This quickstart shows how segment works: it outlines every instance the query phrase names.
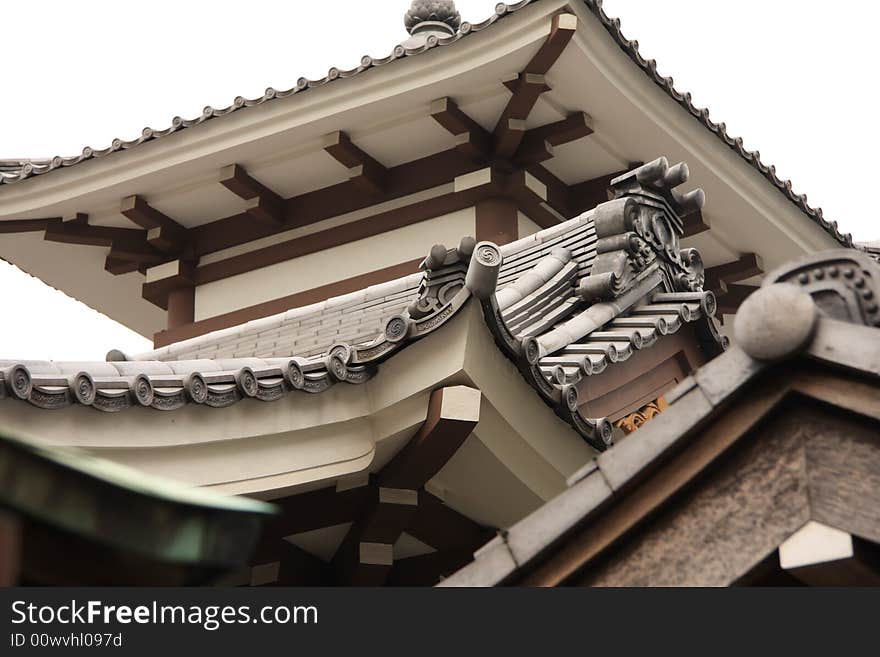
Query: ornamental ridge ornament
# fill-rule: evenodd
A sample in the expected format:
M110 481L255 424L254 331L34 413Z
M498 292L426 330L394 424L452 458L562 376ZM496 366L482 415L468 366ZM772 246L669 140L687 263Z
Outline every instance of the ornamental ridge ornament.
M706 197L700 188L685 194L680 193L674 188L688 181L689 173L687 164L679 163L671 167L663 156L612 180L609 192L613 201L596 207L595 227L598 240L596 246L597 255L588 277L581 279L578 292L587 301L611 300L619 297L639 281L642 273L657 267L669 292L694 292L702 290L704 279L704 265L696 249L682 249L679 242L684 232L682 218L701 209Z
M413 35L427 31L438 33L451 36L456 33L461 25L461 17L456 8L453 0L413 0L410 9L404 14L404 24L409 34Z
M654 344L660 336L677 331L684 324L698 321L697 336L710 352L722 351L725 343L714 322L716 303L711 292L702 290L705 275L702 259L695 249L682 249L683 218L703 207L705 196L700 188L683 194L676 189L689 179L688 167L682 162L671 167L663 156L612 180L607 201L571 221L565 237L552 236L547 243L511 251L486 243L478 243L467 274L467 285L482 304L484 316L498 345L556 414L571 425L588 443L601 452L612 444L612 428L607 418L590 416L582 381ZM530 263L530 268L512 281L501 273L511 267L507 257Z

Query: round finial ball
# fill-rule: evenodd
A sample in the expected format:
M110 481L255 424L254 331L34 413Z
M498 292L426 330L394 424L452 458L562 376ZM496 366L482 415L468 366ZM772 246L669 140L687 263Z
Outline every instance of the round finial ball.
M801 288L787 283L778 283L758 289L744 301L735 317L734 326L734 337L738 346L754 359L764 361L780 360L794 355L803 349L812 337L817 319L817 309L811 296Z

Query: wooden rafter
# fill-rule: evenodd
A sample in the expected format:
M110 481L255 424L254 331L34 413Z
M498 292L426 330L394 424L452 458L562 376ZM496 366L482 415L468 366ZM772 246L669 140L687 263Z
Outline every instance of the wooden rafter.
M631 162L626 169L616 171L591 179L570 186L568 191L571 208L574 214L579 214L595 207L599 204L608 201L608 189L612 180L625 173L643 164L642 162Z
M435 496L422 489L419 493L419 505L407 529L407 533L440 551L452 550L463 547L473 551L489 540L494 534L493 530L481 526L448 506Z
M517 150L525 134L525 122L541 94L549 89L544 76L558 59L576 31L578 19L572 14L563 13L553 17L548 37L517 78L509 83L512 94L493 131L493 142L495 155L502 159L511 159Z
M278 579L274 584L278 586L314 586L327 585L331 580L328 564L299 547L286 541L280 541L279 564Z
M370 487L371 495L367 506L361 516L356 519L333 558L333 567L339 584L350 585L381 585L393 567L393 545L405 530L418 505L418 495L416 491L375 487Z
M513 157L514 161L520 164L533 164L547 160L553 156L553 148L585 137L593 133L592 122L589 116L583 112L576 112L559 121L526 131L521 143Z
M380 485L396 488L419 489L441 469L471 433L479 420L480 394L478 390L461 386L433 390L429 401L427 418L416 434L383 469L379 477Z
M433 119L455 137L457 142L456 149L471 159L478 161L488 161L491 156L491 138L488 132L468 115L460 109L453 99L445 97L432 102L430 112Z
M386 581L394 569L393 546L405 531L440 552L449 553L448 558L435 557L436 568L429 573L430 578L441 576L453 565L465 562L476 548L491 537L492 532L446 506L437 498L424 490L425 483L439 471L472 431L479 420L480 392L462 385L438 390L432 393L425 422L413 438L383 470L358 487L339 491L335 488L327 488L273 501L283 512L268 524L253 559L256 564L280 562L279 583L303 583L301 568L308 566L314 572L324 572L310 555L303 555L301 550L289 550L284 537L348 522L352 524L329 565L333 581L340 584L379 585Z
M472 161L453 148L387 169L384 190L378 195L366 191L350 180L292 197L284 200L285 223L279 226L257 225L246 212L195 227L191 230L197 256L202 255L272 235L290 228L305 226L333 217L364 209L450 182L456 177L477 170L481 165Z
M0 221L0 234L14 233L33 232L41 231L53 227L62 223L62 217L55 217L51 218L24 219Z
M682 219L684 228L683 237L690 237L711 229L708 222L704 217L701 210L696 210Z
M763 263L759 255L754 253L746 253L740 255L737 260L705 269L705 288L713 290L717 294L724 291L721 286L736 282L764 273Z
M119 212L139 226L147 230L147 242L164 253L175 255L180 254L186 247L188 240L188 230L163 213L149 205L142 197L136 195L123 198Z
M346 133L341 131L336 131L324 136L324 150L340 163L348 169L349 178L355 186L370 194L378 194L382 191L387 172L386 168L371 156L353 143Z
M523 73L518 77L513 90L513 93L499 119L493 132L493 146L496 157L503 159L511 159L521 142L526 131L526 120L541 94L548 90L543 74L531 73Z
M142 270L149 266L162 262L167 257L149 243L143 230L126 228L89 225L87 215L80 215L73 220L55 224L46 230L44 236L44 240L62 243L102 247L111 247L105 262L105 270L116 275Z
M745 299L759 287L759 286L738 284L724 284L721 291L717 295L717 310L716 312L719 317L725 314L734 314Z
M532 58L523 71L526 73L546 74L559 58L577 29L577 18L574 14L566 13L556 14L552 19L550 34L537 52Z
M276 193L255 179L240 164L232 164L222 169L220 174L219 181L224 187L249 203L246 213L257 221L273 226L278 226L284 222L284 200Z

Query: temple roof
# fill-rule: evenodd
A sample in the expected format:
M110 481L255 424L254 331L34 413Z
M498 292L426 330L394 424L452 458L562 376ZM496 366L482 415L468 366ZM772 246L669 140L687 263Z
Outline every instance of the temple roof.
M108 556L106 566L93 580L108 583L145 583L137 568L127 572L118 564L119 555L152 570L154 581L183 584L174 568L188 568L188 581L202 581L206 575L198 569L228 570L242 565L258 539L262 518L276 512L274 507L259 501L185 486L70 448L51 447L4 432L0 433L0 504L23 520L26 550L23 556L26 576L45 582L82 583L90 577L74 566L78 559L95 562L97 554ZM48 533L50 542L64 541L70 550L47 559L39 544ZM75 547L79 540L90 547L85 554Z
M461 22L458 30L451 34L444 30L425 30L419 39L416 34L402 44L395 46L390 54L379 59L365 54L358 66L349 69L331 68L326 76L317 79L299 78L294 86L285 90L268 89L258 98L249 99L239 96L228 106L221 108L205 107L201 115L190 120L175 116L165 129L144 128L139 136L132 140L114 139L108 147L101 149L85 147L80 154L66 157L60 156L42 159L0 159L0 184L12 183L133 148L240 110L284 98L343 79L353 78L366 71L440 47L452 45L467 35L485 30L502 18L517 12L540 0L522 0L515 3L498 3L493 15L479 23ZM806 195L794 193L791 181L779 178L773 165L767 165L761 160L759 152L745 149L742 138L730 137L724 123L716 123L709 118L709 109L694 106L690 93L682 93L675 89L672 78L659 75L656 60L645 60L639 52L637 41L628 39L621 32L619 19L609 17L603 10L601 0L583 0L584 6L598 18L603 26L629 58L656 84L698 121L756 170L812 220L843 245L852 246L852 235L839 232L837 222L826 220L821 209L809 206ZM450 33L457 20L448 24L439 21Z
M852 250L836 250L800 259L769 274L761 288L744 302L734 324L735 346L695 372L665 396L671 406L611 449L595 458L569 479L569 489L505 531L475 554L476 560L443 582L442 586L487 586L509 583L530 572L544 558L585 527L595 527L600 514L635 490L632 484L658 468L660 462L694 444L713 420L722 416L737 402L753 405L750 412L764 418L769 408L780 406L792 394L802 395L814 401L877 419L876 397L880 384L880 310L875 299L880 295L880 267L867 256ZM836 393L829 398L826 388L815 386L817 371L839 371L854 376L835 387ZM753 433L754 423L739 419L724 431L727 445ZM749 396L749 390L768 391L764 400ZM568 553L568 574L580 568ZM775 374L762 388L756 385L760 377ZM836 479L832 487L846 486Z
M573 219L501 247L465 236L454 250L436 244L420 266L423 272L315 304L187 340L133 357L111 350L107 362L0 361L0 392L49 410L77 403L107 412L140 406L169 411L190 403L222 408L247 397L272 402L293 391L319 393L340 382L355 384L368 380L380 364L402 348L443 326L474 296L482 302L484 315L502 351L519 366L524 376L548 404L599 450L610 444L611 426L605 418L580 418L576 386L584 377L596 375L692 321L712 353L725 347L712 320L716 307L712 293L702 290L703 268L698 252L679 247L683 216L703 205L701 189L682 195L674 189L689 177L685 164L670 167L664 157L611 181L612 200Z

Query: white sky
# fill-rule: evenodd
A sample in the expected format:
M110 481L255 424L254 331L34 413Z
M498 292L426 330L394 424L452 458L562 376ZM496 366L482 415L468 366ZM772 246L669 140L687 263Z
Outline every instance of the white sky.
M173 116L196 117L205 105L227 106L235 96L259 97L267 86L291 88L299 76L322 77L330 66L354 67L363 55L383 56L406 37L402 21L408 0L335 0L331 2L221 1L206 4L162 0L114 2L45 0L4 3L0 17L0 46L4 54L0 109L0 157L34 157L77 154L85 144L102 149L115 137L133 139L144 126L167 128ZM606 13L621 18L624 34L638 39L643 56L657 59L662 74L674 76L678 90L692 92L695 104L711 108L713 121L726 121L730 134L741 136L801 192L858 240L880 239L876 213L864 199L874 183L872 156L880 150L880 138L875 127L877 73L873 50L880 21L880 4L861 0L807 1L605 0ZM110 347L134 353L150 349L151 342L0 260L0 303L5 316L0 323L0 358L102 359ZM460 0L456 3L464 19L476 23L492 13L496 0Z

